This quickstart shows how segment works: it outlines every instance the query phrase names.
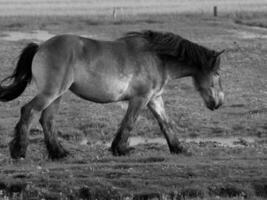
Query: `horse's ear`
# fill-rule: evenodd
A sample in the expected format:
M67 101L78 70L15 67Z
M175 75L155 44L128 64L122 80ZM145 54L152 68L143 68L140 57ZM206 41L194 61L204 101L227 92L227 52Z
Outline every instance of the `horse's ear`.
M224 53L225 51L225 49L223 49L223 50L215 53L215 57L217 57Z
M215 51L213 52L213 56L211 58L211 69L213 70L217 70L219 66L219 62L217 62L218 59L220 55L224 53L225 51L225 49L220 51Z

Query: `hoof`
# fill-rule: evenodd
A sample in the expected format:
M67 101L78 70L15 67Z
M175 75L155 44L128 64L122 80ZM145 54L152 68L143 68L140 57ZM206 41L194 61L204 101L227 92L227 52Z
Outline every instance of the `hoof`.
M182 154L191 155L191 151L190 153L189 148L184 145L180 144L179 145L175 145L169 146L170 152L172 154Z
M25 158L26 154L27 147L27 143L26 143L23 145L20 143L15 139L14 139L9 143L9 147L11 158L16 159Z
M122 156L129 155L134 149L133 147L125 146L114 146L116 147L111 147L111 150L114 156Z
M53 160L56 160L64 158L68 156L69 154L69 152L62 147L63 146L59 144L57 145L47 145L48 152L49 154L49 158Z

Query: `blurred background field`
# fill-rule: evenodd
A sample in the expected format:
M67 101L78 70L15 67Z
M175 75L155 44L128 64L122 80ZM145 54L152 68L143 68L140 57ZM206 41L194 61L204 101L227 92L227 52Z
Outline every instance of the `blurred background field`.
M61 142L72 153L66 159L59 161L51 161L47 157L41 126L36 123L29 135L30 143L26 159L14 162L9 156L8 143L12 137L14 126L19 118L20 108L36 94L36 87L32 83L19 98L7 103L0 103L0 198L14 197L13 199L108 199L162 199L222 199L227 200L242 199L267 199L267 193L267 31L267 0L157 0L140 1L126 0L87 0L0 0L0 81L12 72L21 49L28 43L33 41L40 43L57 34L75 34L102 40L113 40L128 31L139 31L145 29L173 32L209 48L218 50L227 49L222 58L221 74L226 97L225 104L214 113L206 109L201 98L194 88L190 78L179 79L168 84L164 93L164 98L168 115L173 119L180 130L178 133L180 138L186 139L192 155L170 155L157 123L148 110L143 111L131 135L135 141L135 149L129 156L115 157L108 150L110 143L125 112L126 106L120 103L106 104L97 104L83 100L68 92L64 97L58 114L56 118L58 134ZM213 16L213 6L218 7L218 17ZM230 144L222 142L229 140ZM150 143L154 140L160 142Z
M107 0L77 0L73 1L69 0L0 0L0 16L36 15L40 16L41 15L106 15L113 14L115 8L119 15L132 15L148 13L166 14L167 13L208 13L212 12L214 6L218 6L219 12L222 13L229 13L245 11L261 11L263 12L267 10L267 0L149 0L145 1L139 0L115 0L111 1Z

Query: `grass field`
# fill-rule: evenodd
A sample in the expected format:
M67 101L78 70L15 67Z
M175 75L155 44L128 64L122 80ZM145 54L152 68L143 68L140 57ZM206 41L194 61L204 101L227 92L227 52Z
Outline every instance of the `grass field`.
M209 14L191 14L152 14L141 14L129 15L124 14L115 19L111 18L109 14L105 16L96 16L82 15L87 6L96 5L96 1L77 1L77 7L72 5L73 9L77 9L78 16L74 16L76 11L70 12L72 16L61 16L72 7L64 2L65 8L55 17L53 11L39 10L48 6L55 8L64 1L24 1L23 6L17 0L6 1L0 0L0 14L6 15L9 8L12 16L1 16L0 21L0 80L12 72L17 58L21 50L31 39L13 41L6 39L9 34L16 32L28 33L38 30L46 31L50 34L70 33L106 39L114 39L128 31L148 29L173 32L212 49L226 49L222 62L222 78L227 100L220 110L213 112L206 109L201 99L194 89L191 79L187 78L171 82L167 87L164 94L167 112L181 130L178 134L183 138L221 138L240 137L238 145L233 146L223 145L219 142L208 141L199 143L193 141L187 143L192 155L170 155L166 144L156 143L137 144L131 155L122 157L113 157L105 144L111 141L126 110L121 104L96 104L82 100L69 92L65 95L58 115L56 119L61 142L72 154L65 159L58 161L48 160L41 128L37 122L30 134L30 142L26 160L13 161L9 158L8 146L15 124L18 120L20 107L30 100L36 92L34 84L30 85L21 97L11 102L0 104L0 199L135 199L222 199L227 200L240 199L267 199L267 65L266 14L262 11L266 5L263 1L246 1L243 5L247 4L254 11L254 5L262 8L257 12L240 12L238 6L232 7L221 17L214 18ZM150 138L162 137L158 125L148 110L144 110L131 136ZM107 1L99 6L110 8L114 6L137 7L131 1L119 0L111 5ZM32 5L30 13L40 12L38 16L27 16L19 17L13 15L25 15L26 3ZM192 1L190 5L203 6L212 1ZM164 1L149 1L144 6L165 4ZM253 143L246 142L245 137L253 137ZM169 1L174 4L183 2L187 1ZM11 6L4 8L3 2ZM43 8L36 2L42 2ZM17 12L17 7L24 8ZM225 5L231 1L224 1ZM240 3L233 0L232 3ZM215 1L219 4L223 1Z
M212 13L213 9L213 6L217 6L220 13L230 13L244 11L267 11L267 2L263 0L208 0L155 0L139 1L137 2L133 0L116 0L112 1L106 0L76 0L75 2L68 0L17 0L0 0L0 16L7 16L13 15L17 16L34 15L75 15L112 15L114 8L117 10L117 14L122 16L129 15L134 15L148 13L166 14L167 13Z

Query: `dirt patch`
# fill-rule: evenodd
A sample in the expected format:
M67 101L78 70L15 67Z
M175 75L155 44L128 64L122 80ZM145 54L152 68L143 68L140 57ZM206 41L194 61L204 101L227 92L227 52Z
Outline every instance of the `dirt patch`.
M258 33L251 31L246 31L234 30L230 30L229 32L230 34L242 39L266 39L267 37L267 30L266 33Z
M33 30L35 31L28 32L10 31L6 31L0 34L0 40L6 41L17 42L15 41L26 40L35 41L39 42L42 41L46 41L56 35L51 33L50 33L47 31L37 30ZM98 35L97 35L81 35L81 36L93 38L98 39L102 37Z
M244 146L253 145L253 143L255 143L258 138L254 137L242 137L244 138L238 137L219 137L207 138L209 137L203 138L198 137L195 137L191 138L181 138L181 142L188 143L196 143L202 145L206 144L207 143L212 143L216 145L228 147L240 147ZM130 146L134 146L142 144L156 144L167 145L166 139L161 137L150 138L140 137L142 136L138 136L134 137L130 137L129 140L129 144ZM94 144L99 145L105 145L108 147L112 144L109 142L103 142L99 141ZM81 143L86 145L87 141L88 140L82 140Z
M8 41L12 41L27 40L40 41L44 41L54 36L54 35L46 31L36 30L37 31L27 32L22 32L14 31L4 32L1 36L1 40Z

